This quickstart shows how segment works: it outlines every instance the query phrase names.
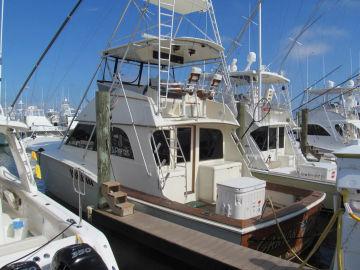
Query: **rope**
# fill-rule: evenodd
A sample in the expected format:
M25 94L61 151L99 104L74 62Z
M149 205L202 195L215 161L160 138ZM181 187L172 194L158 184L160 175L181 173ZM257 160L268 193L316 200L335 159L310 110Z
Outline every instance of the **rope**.
M273 213L276 224L281 235L283 239L289 250L293 255L295 257L305 265L313 269L318 269L315 267L310 265L301 259L292 248L287 240L285 235L281 227L277 218L276 211L275 211L273 203L270 197L268 197L268 199L270 203Z
M341 270L343 269L343 259L342 242L342 220L341 216L339 216L337 224L337 238L336 245L337 263L338 269ZM341 213L343 213L342 211Z
M300 269L304 269L303 268L308 261L318 249L330 231L342 212L343 211L339 210L335 212L334 213L329 222L320 236L318 240L306 258L302 263L300 266ZM341 217L340 218L341 220Z

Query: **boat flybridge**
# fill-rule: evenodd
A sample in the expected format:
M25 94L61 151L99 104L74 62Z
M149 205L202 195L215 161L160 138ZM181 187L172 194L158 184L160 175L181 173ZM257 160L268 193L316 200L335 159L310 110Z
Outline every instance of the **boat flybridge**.
M108 80L105 73L98 82L99 91L109 91L111 110L111 146L109 150L113 180L120 181L122 191L127 193L128 199L136 205L136 209L197 230L274 255L289 255L288 250L282 240L275 243L270 239L280 239L274 211L294 250L299 251L309 243L305 235L314 229L317 214L325 197L324 193L280 186L267 183L252 176L245 156L240 153L235 131L239 127L230 106L213 98L230 91L229 75L226 68L218 68L219 73L211 74L202 69L209 64L224 66L225 60L211 0L173 1L149 1L158 12L155 20L181 18L179 25L167 25L170 30L179 28L178 34L154 36L147 33L145 39L107 49L102 53L106 63L105 72L112 70ZM64 183L72 183L72 176L81 174L85 184L84 205L96 205L100 186L97 179L96 126L96 115L95 100L91 100L77 118L78 124L64 144L37 145L42 149L40 155L41 169L49 192L72 206L77 207L77 193L66 188ZM210 19L215 38L184 37L179 36L181 23L188 14L199 19ZM137 80L129 80L130 76L134 76ZM159 24L161 33L163 25Z
M269 181L286 185L330 192L326 202L326 207L333 208L332 195L335 191L336 170L336 164L329 162L308 162L302 153L294 135L294 130L299 129L291 116L291 104L288 91L290 80L281 74L265 70L261 71L261 84L262 89L259 90L259 74L258 70L251 70L251 64L255 61L256 57L255 53L251 52L248 57L248 66L242 71L237 71L237 67L230 67L230 76L235 89L235 97L240 106L244 106L244 110L239 112L240 126L249 127L240 129L239 135L243 144L246 155L250 161L250 169L256 176ZM259 91L263 89L263 94Z
M307 138L309 146L320 155L338 150L350 144L352 140L360 139L360 120L359 116L360 111L358 97L359 89L351 79L345 86L339 86L335 87L335 83L332 81L328 81L325 88L312 88L307 91L308 100L320 95L324 96L321 100L322 106L317 106L309 111L308 122L308 134Z
M104 234L86 222L79 220L79 217L44 194L38 191L23 144L17 139L19 132L24 132L27 128L24 123L0 118L0 133L5 136L16 165L18 176L14 175L5 166L0 166L0 269L109 269L118 269L112 250Z

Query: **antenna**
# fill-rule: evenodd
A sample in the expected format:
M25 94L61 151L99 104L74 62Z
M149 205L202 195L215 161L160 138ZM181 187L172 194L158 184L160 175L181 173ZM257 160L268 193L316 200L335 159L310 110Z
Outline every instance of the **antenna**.
M322 57L322 65L323 77L325 77L325 62L324 55ZM324 78L323 82L324 86L325 88L326 86L325 78Z
M1 7L1 14L0 37L0 111L3 115L4 113L3 109L1 106L2 87L2 79L3 81L2 74L2 65L3 61L2 61L3 39L3 26L4 8L4 4L5 0L2 0Z
M262 96L262 73L261 75L262 67L262 2L259 2L258 7L258 19L259 23L258 27L259 39L258 37L259 45L258 43L259 49L259 71L258 69L259 77L259 98L263 97Z
M352 51L350 47L349 51L350 63L350 74L354 73L353 72L353 68L352 57Z

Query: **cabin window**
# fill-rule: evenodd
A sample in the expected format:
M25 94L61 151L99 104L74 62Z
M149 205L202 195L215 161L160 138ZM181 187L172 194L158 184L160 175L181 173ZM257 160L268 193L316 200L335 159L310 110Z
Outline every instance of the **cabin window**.
M268 149L268 127L261 127L255 130L256 131L251 132L251 135L261 151L267 151Z
M77 124L74 130L70 136L67 142L67 144L73 146L81 148L86 148L88 142L90 137L91 135L91 137L88 148L90 150L96 150L96 130L93 125L89 124L79 124L81 123Z
M158 130L153 133L154 142L152 139L152 146L155 157L155 159L158 166L159 164L159 160L161 164L164 165L169 165L170 161L170 155L169 148L167 144L166 138L170 138L170 131L168 130ZM156 153L156 148L158 153L159 159L158 161L158 159ZM155 146L154 144L155 141Z
M191 149L191 128L179 128L178 127L177 132L178 141L180 145L184 155L186 161L188 162L190 161ZM177 151L177 162L184 162L183 158L180 158L181 154L181 152L179 148Z
M269 128L269 149L276 149L276 140L277 142L276 132L277 128L276 127L274 128Z
M284 148L284 127L279 127L279 148Z
M336 124L335 127L336 131L338 132L340 136L343 136L343 128L338 124Z
M212 129L205 129L201 128L200 131L200 150L199 157L200 161L208 160L213 159L219 159L223 158L223 136L221 131L220 130Z
M318 125L314 124L309 124L308 126L308 130L307 134L309 135L322 136L330 136L330 134L322 127Z
M116 127L112 127L111 132L111 155L132 159L134 159L133 153L132 150L129 139L125 132L121 129Z

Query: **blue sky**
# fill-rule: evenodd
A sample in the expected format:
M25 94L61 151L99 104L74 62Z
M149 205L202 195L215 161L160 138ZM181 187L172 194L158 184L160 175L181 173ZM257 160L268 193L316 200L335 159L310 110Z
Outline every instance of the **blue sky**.
M49 107L59 102L62 97L69 95L73 105L77 104L100 58L99 56L107 41L127 1L111 0L84 0L78 11L47 56L30 83L23 97L29 104L39 102L43 91L44 103ZM338 65L342 65L341 69L328 79L340 82L350 75L351 65L354 73L360 66L360 46L358 40L360 33L358 14L360 10L360 0L326 0L315 14L323 14L321 18L299 38L300 45L296 45L282 68L292 82L292 94L294 95L306 87L306 57L309 62L309 83L315 81L323 75L323 58L326 73ZM30 70L52 36L76 1L52 0L6 0L4 20L3 76L6 85L7 103L11 102ZM291 42L290 38L294 37L303 26L319 1L299 0L265 0L263 4L263 62L276 72L284 53ZM248 16L249 6L254 7L256 0L213 0L220 30L225 48L229 45L232 39L241 29L245 21L242 16ZM245 66L249 46L248 33L246 33L236 54L240 68ZM135 24L138 14L136 9L131 7L124 28L131 28ZM257 25L251 25L250 49L257 52ZM4 92L0 101L4 104Z

